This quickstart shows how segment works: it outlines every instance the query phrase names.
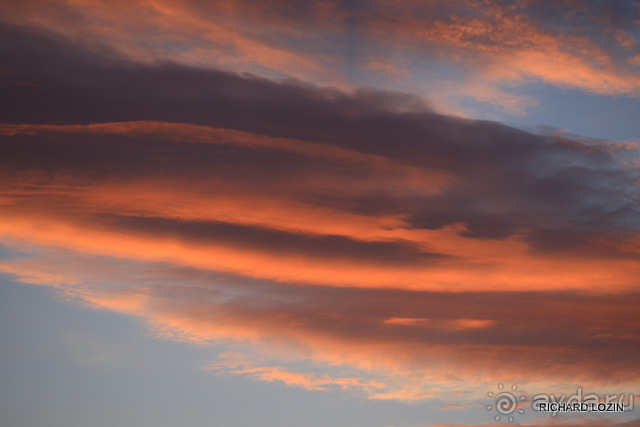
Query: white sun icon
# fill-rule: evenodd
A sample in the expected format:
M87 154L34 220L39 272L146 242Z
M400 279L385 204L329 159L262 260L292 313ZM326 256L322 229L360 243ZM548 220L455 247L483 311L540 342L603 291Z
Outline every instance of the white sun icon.
M502 390L504 390L503 384L498 384L499 391L497 393L489 392L486 394L490 397L494 398L494 404L486 406L486 410L491 410L495 408L497 415L493 418L499 422L502 416L508 417L508 421L511 423L515 422L514 413L524 414L524 409L518 408L519 401L525 401L526 397L523 395L516 397L514 393L517 389L517 385L512 385L511 392Z

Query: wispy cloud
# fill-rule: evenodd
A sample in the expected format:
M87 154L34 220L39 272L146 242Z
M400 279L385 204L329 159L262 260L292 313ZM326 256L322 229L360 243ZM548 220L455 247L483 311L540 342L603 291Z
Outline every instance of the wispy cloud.
M538 100L512 91L514 86L533 81L598 94L639 96L640 82L637 71L638 43L637 21L640 13L636 2L621 1L606 5L596 2L556 2L552 5L535 1L486 2L471 0L452 4L448 2L378 1L345 5L337 1L243 1L207 3L194 0L183 2L168 0L129 2L125 8L119 3L60 1L38 6L38 1L6 2L1 6L5 22L37 26L67 37L80 38L140 61L176 61L183 64L250 72L269 77L288 77L346 88L357 86L360 79L371 81L381 79L392 86L398 75L406 75L407 89L429 96L420 89L428 86L433 98L458 103L466 97L496 105L511 113L522 114ZM455 81L441 78L431 82L438 66L452 67L458 75ZM444 82L448 93L437 93ZM425 80L422 73L425 68L431 71Z
M204 344L236 346L250 354L269 354L275 363L230 365L225 357L209 366L222 371L314 390L337 388L365 393L371 398L409 400L463 392L472 400L486 384L516 378L537 383L637 387L640 226L638 207L638 165L628 160L638 147L622 144L595 144L567 137L536 135L495 123L456 118L436 113L415 96L365 89L342 91L291 81L286 82L171 62L135 61L120 56L123 46L81 46L26 27L5 27L0 105L4 119L0 127L0 234L8 246L41 254L2 262L0 269L26 282L51 286L74 301L143 318L159 335ZM488 58L505 54L507 32L485 33L482 23L445 14L414 37L457 49L471 49ZM544 57L532 76L589 90L635 94L635 83L614 75L604 88L589 80L591 69L572 83L544 71ZM532 55L516 59L508 78L526 78L520 66L540 54L536 40L543 30L517 20L513 22L514 46L533 50ZM396 26L391 19L368 20L369 9L340 12L357 18L373 35L385 33L376 26ZM149 3L157 17L182 22L185 14L164 3ZM3 5L17 9L31 25L40 17L26 5ZM103 7L105 16L120 16L117 8L87 3L87 8ZM333 10L331 2L312 8L312 15ZM587 40L580 58L600 51ZM629 38L613 35L623 49L633 47ZM43 26L53 29L60 25L54 13ZM563 46L553 34L542 38L552 46ZM406 32L419 24L400 16ZM491 8L486 17L489 21L505 11ZM291 358L309 364L302 369L290 365ZM287 30L293 17L281 16Z

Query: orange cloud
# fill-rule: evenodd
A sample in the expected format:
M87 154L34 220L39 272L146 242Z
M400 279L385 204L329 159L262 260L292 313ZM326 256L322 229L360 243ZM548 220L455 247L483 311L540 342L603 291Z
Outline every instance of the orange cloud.
M426 84L435 92L434 98L443 97L438 87L447 86L448 99L468 97L500 106L508 113L523 114L537 100L510 93L509 87L533 80L599 94L639 96L640 80L634 67L637 50L633 33L635 24L613 5L603 11L560 3L551 8L537 2L515 1L501 4L471 1L454 4L449 2L375 1L364 7L343 8L337 1L321 1L290 4L282 1L255 2L251 1L204 3L194 0L183 2L168 0L129 3L86 1L60 1L47 2L46 7L39 7L37 2L4 2L1 9L6 21L37 26L74 39L82 39L95 46L106 46L137 61L177 61L185 64L254 73L269 77L290 77L345 89L357 86L358 80L379 72L390 75L385 84L428 97L430 93L423 93ZM424 66L414 58L424 58L466 71L463 81L430 83L420 76ZM351 44L363 50L338 54L340 47ZM399 75L415 77L418 83L405 86L405 80L397 81ZM349 80L341 70L351 68ZM391 64L388 57L399 58Z
M382 323L390 325L411 326L426 326L435 327L447 330L459 330L471 328L484 328L496 323L491 320L467 319L457 319L435 320L424 318L397 318L393 317L386 320Z
M239 349L233 353L221 355L207 367L215 373L242 375L262 381L276 381L310 390L344 389L376 399L408 400L456 397L456 401L469 401L484 395L488 383L515 381L531 390L553 390L571 383L599 391L613 387L635 393L636 376L634 350L638 340L637 293L614 295L586 295L557 291L528 293L516 292L421 292L393 289L305 287L269 281L251 281L244 277L154 263L143 263L49 250L38 256L0 264L0 270L30 283L53 286L69 300L145 319L156 335L169 339Z
M593 260L586 266L581 258L561 258L531 257L525 245L516 241L477 241L458 236L455 229L415 233L399 232L397 236L390 232L381 232L364 237L384 239L358 242L351 237L360 234L356 226L352 232L347 224L332 227L332 231L347 230L346 237L329 239L301 234L296 228L281 232L266 232L265 238L274 239L275 246L267 241L261 244L247 233L257 233L255 238L262 239L259 228L216 222L208 226L207 222L156 217L123 215L108 205L91 217L56 213L52 210L47 214L43 213L41 204L37 203L30 208L16 204L15 198L2 209L4 221L0 227L0 234L12 238L49 246L58 246L84 252L144 260L168 261L209 270L226 271L267 279L339 286L386 287L412 289L453 290L484 290L585 289L592 292L634 289L639 267L635 259ZM353 252L338 252L334 245L346 245L353 241ZM490 250L495 252L474 257L473 250ZM202 238L195 234L204 232L212 227L209 238ZM368 220L379 227L384 226L385 219ZM433 250L451 258L430 257ZM255 218L254 223L275 223L273 219L262 220ZM404 237L414 238L404 243L399 239ZM105 222L105 215L117 215ZM507 259L501 257L514 250ZM147 222L151 228L141 228ZM284 246L277 244L282 239Z
M134 168L108 166L106 174L86 179L101 171L102 166L83 172L56 171L60 166L55 162L35 169L23 167L7 175L1 193L3 201L0 233L14 239L98 254L153 261L166 261L214 271L224 271L272 280L334 286L398 288L421 290L503 290L578 289L596 293L636 289L638 241L634 233L623 239L600 233L586 235L579 250L553 256L532 250L538 244L557 244L552 236L541 235L541 243L516 230L509 238L469 236L469 226L459 223L438 227L414 227L411 206L373 213L354 211L345 200L370 197L369 194L409 195L410 204L414 198L446 197L465 181L443 168L420 168L402 160L326 144L195 125L153 122L129 122L64 126L36 125L1 125L0 132L10 139L26 138L36 145L47 135L46 144L72 144L82 150L97 148L112 156L111 150L167 150L194 159L191 151L218 158L232 146L237 167L204 165L206 175L192 176L191 165L179 161L141 166L141 173ZM241 162L256 155L273 157L275 164L296 155L292 169L273 168L269 160L247 168ZM609 152L563 141L558 149L569 149L595 156ZM114 135L131 138L132 144L120 146L99 142ZM96 142L71 142L73 137L94 137ZM69 168L86 167L80 161ZM625 254L614 258L605 252ZM429 202L437 211L439 202ZM327 199L327 191L338 200Z
M228 360L212 365L223 371L315 390L340 388L380 399L412 400L456 395L470 401L485 393L487 383L512 380L538 388L571 384L632 389L637 388L639 240L637 164L621 158L634 151L629 147L534 135L498 124L443 116L427 109L415 97L364 89L350 93L170 63L119 62L89 50L21 30L11 33L17 47L7 54L9 74L22 73L38 85L0 85L10 95L7 122L0 126L0 235L9 248L35 254L3 260L1 270L25 282L51 286L71 301L142 318L158 336L205 345L213 344L270 359L264 363L228 365ZM443 20L440 43L494 58L504 55L504 33L487 38L480 23ZM154 13L187 26L183 8L158 2ZM520 79L519 71L507 70L505 78ZM57 64L55 74L41 64ZM420 34L429 44L435 35ZM584 82L592 78L587 66Z
M214 372L219 375L225 375L229 374L244 375L256 380L271 382L278 381L283 383L288 386L301 387L307 390L320 391L325 391L330 387L337 387L344 390L372 390L386 388L385 384L381 383L377 381L365 380L361 378L347 377L333 377L326 375L320 375L310 372L292 372L281 366L258 366L243 353L224 353L219 356L217 361L205 368Z
M81 38L96 46L107 47L133 60L146 62L163 61L177 61L198 66L214 67L222 69L255 72L270 76L283 76L329 82L339 85L344 79L325 64L336 59L328 53L319 54L314 58L306 52L297 52L269 41L260 31L252 31L225 16L225 6L221 3L216 4L216 9L204 14L183 2L167 1L111 2L62 0L48 2L43 8L38 1L16 2L5 2L1 7L7 22L32 25L72 38ZM85 19L76 20L79 15Z

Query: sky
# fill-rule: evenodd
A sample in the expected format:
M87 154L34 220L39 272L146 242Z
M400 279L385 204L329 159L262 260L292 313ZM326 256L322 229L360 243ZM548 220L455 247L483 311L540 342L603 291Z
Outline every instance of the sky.
M0 5L0 424L10 426L223 426L450 427L506 425L585 427L640 426L631 395L640 395L640 7L638 1L465 1L133 0L7 0ZM628 405L622 413L542 413L531 405L536 395L570 396L577 393L615 397ZM505 408L503 398L518 398Z

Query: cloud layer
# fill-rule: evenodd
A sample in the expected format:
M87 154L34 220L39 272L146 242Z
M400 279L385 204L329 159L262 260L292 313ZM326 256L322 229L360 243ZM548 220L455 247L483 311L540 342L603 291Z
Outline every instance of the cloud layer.
M638 380L640 243L637 148L628 144L598 143L535 135L492 122L468 120L438 114L412 95L361 89L350 92L168 62L142 63L123 58L112 47L78 46L57 35L9 25L2 30L0 89L0 232L8 246L40 255L4 261L0 268L24 281L57 287L60 292L93 306L142 317L160 333L180 339L240 346L254 358L221 357L211 368L313 389L341 388L363 390L371 397L409 399L465 391L513 377L535 384L572 384L634 387ZM296 372L290 361L307 360L310 370Z
M444 1L419 2L378 0L369 2L313 1L218 1L215 5L197 0L181 1L168 0L113 2L63 0L49 1L5 1L0 10L6 23L37 26L62 36L91 42L93 48L108 47L119 54L145 62L169 60L189 65L255 73L268 77L290 77L322 84L354 88L363 80L370 84L378 83L431 96L441 105L457 111L465 98L495 105L512 114L521 114L540 101L513 88L535 81L596 94L638 96L640 92L638 73L640 58L638 26L640 11L635 1L600 2L596 1L576 2L506 1L488 2L473 0L452 3Z

